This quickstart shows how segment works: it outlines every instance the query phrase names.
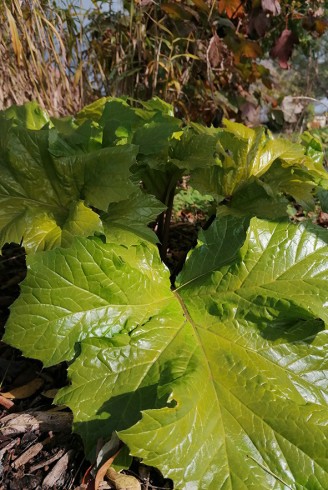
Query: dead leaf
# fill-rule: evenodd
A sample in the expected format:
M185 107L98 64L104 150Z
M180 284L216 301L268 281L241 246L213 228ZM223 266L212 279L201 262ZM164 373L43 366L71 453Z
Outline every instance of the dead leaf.
M175 3L169 2L167 3L162 3L161 5L161 9L171 17L178 20L191 20L193 16L193 12L195 12L191 10L193 9L185 8L181 5Z
M141 485L139 481L134 476L128 475L121 473L117 473L113 468L109 468L106 474L110 481L114 483L116 490L141 490ZM97 490L97 486L96 489Z
M10 30L13 47L17 60L19 66L21 66L22 62L23 47L22 46L19 36L16 22L11 12L8 8L5 3L5 5L4 5Z
M95 480L95 490L98 490L101 483L109 470L109 468L119 453L121 449L121 448L112 456L101 466L97 472Z
M9 410L14 404L12 401L0 395L0 405L5 408Z
M58 392L58 389L56 388L52 389L50 389L42 392L42 395L47 398L54 399Z
M242 57L254 59L262 56L263 52L261 46L255 41L248 40L244 40L241 42L240 49L240 54Z
M153 0L135 0L136 4L140 6L141 7L148 7L148 6L153 4Z
M291 96L285 96L281 104L281 106L283 113L285 121L289 123L295 123L298 121L299 115L303 112L304 108L303 104L297 99Z
M326 31L328 27L328 23L327 20L323 19L316 19L315 22L315 31L318 35L319 37L323 35Z
M208 13L210 9L206 2L203 0L192 0L193 4L197 7L204 12Z
M260 124L260 107L250 102L247 102L241 106L241 112L243 120L248 124L252 126L255 126Z
M298 41L297 37L290 29L285 29L281 34L279 38L276 42L274 46L270 51L270 56L273 58L278 58L279 64L282 69L288 69L289 67L288 62L292 54L293 47Z
M222 53L222 42L216 32L210 40L209 45L207 51L207 59L209 64L212 68L216 68L221 63L223 58Z
M258 10L254 10L256 11L252 11L249 22L248 27L248 35L253 38L256 37L263 37L266 33L270 25L271 19L270 21L270 16L266 15L265 12Z
M319 215L317 220L320 225L327 228L328 226L328 213L321 211Z
M239 0L219 0L218 11L219 9L219 14L226 14L229 19L234 18L242 16L244 13L244 7L242 6L242 2Z
M315 16L313 17L323 17L325 15L325 11L323 7L319 7L318 9L314 11L313 15Z
M93 486L93 490L94 490L94 479L93 479L91 474L94 467L94 464L92 464L92 465L88 467L83 476L82 481L82 485L85 485L85 487L88 487L92 482Z
M0 394L7 399L23 399L27 398L31 396L43 386L44 382L45 381L41 378L37 377L28 383L22 386L15 388L14 387L11 391Z
M262 8L264 12L268 12L275 16L279 15L281 12L281 8L280 4L278 0L261 0L261 2Z

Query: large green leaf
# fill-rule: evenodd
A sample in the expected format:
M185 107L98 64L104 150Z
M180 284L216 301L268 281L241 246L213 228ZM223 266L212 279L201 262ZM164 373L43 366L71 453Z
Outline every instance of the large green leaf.
M173 110L171 106L155 98L155 99L142 103L143 108L134 108L122 99L116 99L108 101L105 106L100 122L104 129L103 136L103 146L110 146L120 144L132 143L139 146L139 151L141 155L147 155L158 154L167 152L169 144L169 140L173 132L177 130L182 122L173 117Z
M55 128L34 131L13 125L10 121L1 120L0 183L0 247L6 242L19 242L23 239L23 244L27 251L33 251L46 249L63 244L67 245L70 237L75 235L86 236L102 231L102 225L97 213L86 206L107 211L109 204L125 199L131 192L136 192L136 188L130 181L130 168L135 161L137 148L130 145L120 147L106 148L86 153L79 143L81 134L79 128L66 140L62 139Z
M50 119L46 111L40 107L37 103L33 101L20 106L13 105L4 111L0 111L0 117L10 120L12 124L20 126L29 129L37 130L42 128L50 122Z
M301 136L301 143L305 146L306 150L306 154L310 156L314 162L320 165L324 164L324 151L322 142L319 136L311 133L306 130Z
M317 195L317 196L319 200L321 209L325 212L328 213L328 190L318 188Z
M271 210L280 199L283 193L294 198L306 208L314 207L313 190L318 184L325 188L328 184L327 173L320 161L305 154L305 150L302 146L283 139L273 139L267 136L263 128L251 129L241 124L225 121L225 128L216 130L200 128L193 124L194 136L191 132L189 146L194 150L191 159L191 182L193 186L203 192L212 194L219 203L225 198L232 202L226 205L226 212L237 213L242 213L245 205L235 204L240 199L235 195L240 193L257 179L259 184L262 179L265 184L262 188L262 202L258 201L257 208L262 213L253 213L253 215L270 219L274 216L283 216L285 206L279 206L273 214ZM253 203L244 211L247 216L253 207ZM274 178L279 179L279 185L275 185ZM200 160L207 160L207 168ZM213 155L213 143L217 145ZM256 199L252 199L256 208ZM181 146L185 138L181 138ZM207 159L206 154L205 145L208 152ZM200 143L203 137L204 144ZM188 159L188 149L186 153Z
M106 214L102 215L102 219L106 235L111 236L115 233L118 239L119 234L124 230L132 232L136 235L153 243L158 243L158 238L152 229L147 226L152 222L155 222L159 214L163 212L166 208L163 204L152 196L144 193L140 190L137 190L126 199L119 202L110 203Z
M6 330L5 340L48 365L73 358L69 371L72 384L62 390L56 401L69 405L74 413L75 427L83 437L89 454L93 455L98 438L109 436L114 429L128 445L132 454L161 469L166 476L173 479L177 489L303 489L326 488L328 480L327 408L327 335L324 327L328 319L327 300L327 232L321 229L253 219L245 236L242 222L228 216L203 235L203 244L189 257L176 292L170 290L168 273L159 261L156 248L149 244L125 241L104 244L98 239L76 239L69 248L52 250L29 258L29 271L18 300L14 303Z
M246 216L251 217L255 216L259 218L272 219L286 218L287 212L287 206L289 202L284 195L278 193L278 185L273 192L271 185L264 185L261 180L255 178L251 178L242 186L240 186L226 204L220 204L217 208L217 216L230 215L228 214L241 217ZM304 197L304 189L301 193L302 197ZM292 190L291 185L289 190Z
M218 163L216 159L217 155L216 147L217 143L217 136L210 134L195 134L190 128L184 131L179 139L174 139L170 153L170 161L179 167L191 170L199 168L205 168Z

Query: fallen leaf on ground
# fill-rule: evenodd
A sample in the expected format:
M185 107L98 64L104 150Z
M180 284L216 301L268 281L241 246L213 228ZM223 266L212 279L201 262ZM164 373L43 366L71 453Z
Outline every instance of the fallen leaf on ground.
M114 460L120 452L121 448L117 451L117 452L106 461L105 462L99 469L96 476L95 481L95 490L98 490L100 486L101 482L103 482L104 478L108 473L110 465L112 464Z
M116 490L141 490L141 485L139 481L135 477L121 473L117 473L113 468L109 468L106 473L111 482L114 483Z
M34 378L33 380L26 384L22 386L15 388L14 388L10 391L2 393L2 397L9 399L23 399L27 398L31 396L37 391L41 388L45 381L41 378Z
M9 410L14 404L12 401L5 397L1 395L0 396L0 405Z

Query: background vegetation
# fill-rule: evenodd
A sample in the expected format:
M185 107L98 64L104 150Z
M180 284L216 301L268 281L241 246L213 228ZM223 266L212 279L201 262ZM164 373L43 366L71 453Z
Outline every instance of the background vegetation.
M0 8L1 31L0 36L1 65L0 86L1 109L35 99L53 115L63 115L78 111L86 104L103 95L124 96L146 100L155 95L174 104L177 115L187 120L200 121L218 126L223 115L254 125L266 121L272 129L280 129L286 125L295 124L295 119L289 114L298 114L297 123L302 119L304 106L308 106L311 99L291 99L284 103L284 95L316 98L326 95L327 70L325 66L326 56L327 0L301 1L255 0L251 1L201 0L172 1L135 0L125 1L123 12L108 11L108 2L93 0L93 8L83 10L81 2L76 0L5 0ZM290 65L295 68L286 72Z

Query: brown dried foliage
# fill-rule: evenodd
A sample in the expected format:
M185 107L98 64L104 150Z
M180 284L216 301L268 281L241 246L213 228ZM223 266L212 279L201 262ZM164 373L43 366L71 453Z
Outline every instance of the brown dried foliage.
M281 33L306 28L314 37L321 35L325 28L324 9L309 10L306 2L298 2L303 5L299 11L288 2L273 0L252 1L238 0L229 3L224 0L172 0L157 2L145 0L130 0L130 14L105 14L99 8L89 12L89 25L81 23L69 0L66 10L50 8L50 0L6 0L0 11L0 19L3 27L0 33L0 110L14 103L19 104L35 98L54 115L74 113L85 104L102 95L123 96L144 99L157 95L174 104L177 114L187 120L201 120L207 123L213 122L218 109L228 117L242 117L241 107L248 104L258 107L262 95L261 84L271 87L270 71L261 64L261 57L273 47L272 53L286 69L292 53L294 34L281 46ZM258 90L249 89L255 81Z

